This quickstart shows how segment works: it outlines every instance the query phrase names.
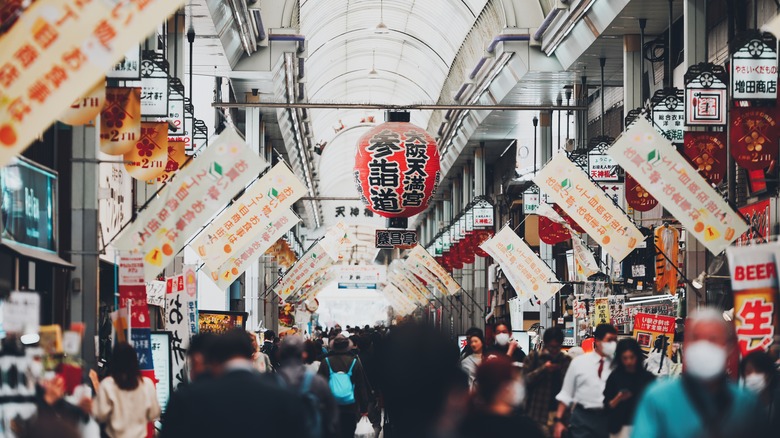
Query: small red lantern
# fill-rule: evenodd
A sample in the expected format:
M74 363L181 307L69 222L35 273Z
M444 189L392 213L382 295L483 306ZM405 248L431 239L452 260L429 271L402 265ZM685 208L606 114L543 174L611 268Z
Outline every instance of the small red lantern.
M355 163L354 175L363 201L370 210L381 216L390 218L399 217L410 217L423 211L427 208L429 200L435 192L440 176L440 157L435 139L421 128L407 122L387 122L373 128L360 138Z

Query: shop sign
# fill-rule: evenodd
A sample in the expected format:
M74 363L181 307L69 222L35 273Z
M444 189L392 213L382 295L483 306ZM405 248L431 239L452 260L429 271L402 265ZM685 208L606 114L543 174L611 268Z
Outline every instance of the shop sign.
M621 182L615 182L611 183L601 183L597 185L604 191L606 195L614 201L617 205L622 207L624 206L625 192L625 183Z
M131 177L143 181L150 181L155 179L165 173L168 160L168 126L167 122L142 122L140 139L136 141L129 151L123 155L125 163L125 168Z
M643 239L642 234L630 220L599 187L594 184L582 170L571 162L566 155L561 153L555 156L535 177L534 182L590 236L608 253L618 261L623 260Z
M726 145L726 132L712 132L692 131L684 133L684 153L689 163L712 185L717 185L721 183L726 173L727 156Z
M197 331L197 306L196 295L189 290L190 284L195 285L196 275L193 267L186 267L184 274L166 279L168 287L165 297L166 301L164 326L172 335L169 347L173 358L173 390L178 389L188 381L186 366L186 354L191 338Z
M462 288L444 268L424 249L418 245L413 248L408 257L409 262L413 263L417 263L423 266L431 272L446 288L447 292L442 292L446 295L447 293L454 294L461 290Z
M773 204L776 202L774 198L763 200L740 208L739 211L743 216L745 220L751 227L747 232L740 236L736 243L737 246L741 246L766 243L768 242L771 234Z
M685 113L687 126L721 126L726 124L727 104L727 96L726 73L722 66L710 63L700 63L689 67L684 77L685 85Z
M780 128L778 124L778 112L776 108L762 108L750 107L746 108L736 107L731 109L731 128L730 132L731 144L731 153L737 163L742 167L749 170L760 170L766 168L778 159L778 138L780 138Z
M494 226L494 217L493 206L486 200L482 199L473 207L474 215L474 228L488 228Z
M594 299L594 311L592 321L592 326L596 327L601 324L610 324L611 322L609 301L609 297L602 297Z
M464 213L460 218L458 222L458 227L459 239L461 240L465 239L467 235L466 230L466 218Z
M608 298L610 310L611 323L616 326L628 324L630 321L629 313L625 307L625 295L609 295Z
M668 347L673 343L676 321L674 317L652 314L638 313L634 315L634 325L633 336L637 341L642 349L648 353L654 349L660 349L666 347L666 352L667 356L671 357L671 348Z
M601 153L597 148L588 154L588 171L591 178L595 181L619 181L620 179L618 169L618 164L608 155Z
M225 205L260 172L267 167L267 163L250 149L234 129L228 128L217 137L209 148L180 171L173 184L167 184L116 240L115 245L119 249L143 251L147 281L154 280L157 274L166 267L191 236L210 218Z
M540 197L539 193L525 192L523 194L523 214L535 214L539 207L540 201Z
M753 31L738 38L731 57L731 81L732 99L737 100L770 100L774 101L777 97L778 59L775 48L777 44L775 37L768 33L763 34Z
M363 285L385 283L387 275L387 268L383 265L338 265L330 268L330 271L335 272L339 283L351 283Z
M274 291L283 301L298 291L314 274L322 269L332 265L334 261L318 242L310 248L285 274L274 289Z
M649 211L657 206L658 201L653 197L630 175L626 173L625 178L625 185L626 189L625 191L626 201L627 205L637 211L644 212Z
M562 287L554 273L510 227L505 227L491 239L481 245L484 250L500 264L508 279L520 297L536 296L540 302L546 302L556 294Z
M133 194L133 181L121 163L106 162L116 160L112 157L101 152L98 158L102 161L99 165L98 198L98 217L100 228L101 246L112 241L122 228L132 218ZM101 259L110 263L116 263L116 256L113 244L105 247L105 254L100 254Z
M775 330L776 306L776 298L778 291L777 268L777 261L780 256L780 245L775 243L745 247L729 247L726 252L728 259L732 289L734 293L734 319L739 347L743 357L748 354L755 351L767 351L773 342Z
M435 252L435 256L441 256L443 253L443 242L441 237L440 237L436 239L434 247Z
M119 284L119 304L120 308L125 308L129 314L128 322L129 326L130 338L129 342L136 350L140 368L144 376L154 379L154 368L153 359L151 351L151 338L150 317L146 294L146 287L141 276L141 283L136 285L132 284ZM120 273L122 268L120 260ZM137 268L137 262L133 264Z
M211 223L193 242L192 246L209 269L214 273L230 258L240 254L253 242L257 241L264 247L263 252L282 236L278 229L285 228L285 232L299 221L290 216L289 210L297 200L306 194L307 190L285 163L281 162L276 165L267 173L253 184L229 207L221 212ZM275 219L287 215L289 220L275 228Z
M108 70L106 77L111 79L136 80L141 80L141 46L135 46L126 52L124 58Z
M257 219L252 227L257 229L256 237L252 239L242 239L240 243L236 239L235 244L228 244L224 247L223 252L220 256L224 258L228 246L230 246L230 253L227 258L216 270L206 269L210 274L211 278L221 290L226 290L248 267L253 265L274 243L281 238L301 220L291 209L286 209L277 213L270 219L260 216L252 216ZM217 247L210 251L219 252L221 248ZM252 224L252 219L247 219L247 223Z
M465 216L465 229L466 233L472 233L474 230L474 213L472 209L470 209L466 211Z
M5 167L0 168L0 194L2 198L0 209L2 216L2 240L9 243L17 243L42 249L47 251L56 252L55 219L58 213L57 198L58 187L56 174L44 167L21 157L11 159Z
M415 246L418 242L417 232L413 230L389 229L385 230L376 230L375 235L375 248L391 249L395 248L404 249L410 249Z
M109 155L122 155L131 151L141 136L141 88L135 87L106 87L106 103L102 110L100 118L100 151Z
M169 135L174 136L180 136L185 134L184 118L185 118L183 86L180 90L178 87L171 86L169 91L168 112L167 120L170 122L169 127ZM172 80L171 85L175 84Z
M158 65L153 58L160 56L153 52L146 52L145 57L150 57L141 61L141 83L142 87L141 98L141 110L143 116L154 117L163 117L167 118L169 113L169 80L167 72Z
M165 307L166 282L162 281L155 281L157 280L147 283L146 282L147 300L147 304L163 308Z
M110 66L121 59L125 52L155 29L164 19L181 7L183 1L164 0L105 2L79 2L55 0L41 0L33 3L19 18L11 29L0 38L0 93L3 97L0 108L0 166L6 165L10 158L20 153L69 106L102 79Z
M153 360L156 380L155 386L158 402L164 414L170 395L172 391L172 355L170 347L172 337L170 332L163 332L158 331L150 333L151 347L151 352Z
M683 90L673 88L671 89L665 89L656 91L651 101L652 109L652 122L655 127L665 138L674 143L683 143L683 138L685 115L685 109L684 94ZM645 118L637 117L634 122Z
M642 119L638 119L632 126L619 137L609 152L623 168L641 184L664 207L713 254L719 254L737 238L747 230L747 226L738 214L730 208L723 199L679 153L670 142L657 133L650 124Z

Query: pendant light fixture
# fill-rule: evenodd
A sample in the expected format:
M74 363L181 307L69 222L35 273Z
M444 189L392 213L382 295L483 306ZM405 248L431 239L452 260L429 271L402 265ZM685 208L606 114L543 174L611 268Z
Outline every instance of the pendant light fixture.
M377 34L387 34L389 33L389 29L383 20L383 0L380 0L380 21L377 25L374 31Z
M375 50L372 50L372 67L370 71L368 73L368 77L371 79L375 79L379 77L379 74L375 67Z

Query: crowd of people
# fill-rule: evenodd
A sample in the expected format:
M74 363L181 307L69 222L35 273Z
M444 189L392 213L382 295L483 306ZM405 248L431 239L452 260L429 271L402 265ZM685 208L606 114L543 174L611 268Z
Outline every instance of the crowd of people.
M67 398L61 379L45 380L40 389L38 414L16 431L19 437L88 436L86 424L101 423L104 436L118 438L147 436L151 422L159 419L159 437L243 436L325 438L384 437L424 438L539 437L749 437L776 436L780 428L780 379L777 368L778 358L759 351L743 357L736 377L728 375L729 360L738 349L734 329L718 312L704 309L687 320L682 351L683 371L680 377L659 377L645 368L645 354L633 338L620 338L614 327L603 323L593 330L593 351L563 350L564 333L556 326L543 331L539 347L527 352L512 338L508 323L496 324L487 338L481 329L470 329L462 350L443 334L412 322L384 328L317 329L306 338L296 333L279 339L273 331L266 331L261 345L255 334L237 330L218 335L202 333L193 338L187 353L191 383L173 393L162 415L152 380L141 375L134 349L128 344L115 345L109 375L100 381L92 375L95 397Z

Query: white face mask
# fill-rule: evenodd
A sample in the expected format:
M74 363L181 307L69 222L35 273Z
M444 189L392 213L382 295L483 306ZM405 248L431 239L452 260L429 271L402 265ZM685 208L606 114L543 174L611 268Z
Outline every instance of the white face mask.
M758 394L762 392L766 387L766 376L762 373L754 373L747 375L744 379L744 383L745 387L754 393Z
M500 346L505 346L509 343L510 337L510 335L506 333L498 333L500 334L496 334L495 339L496 344Z
M524 401L525 397L525 388L524 384L520 381L516 381L512 383L511 392L512 390L512 397L509 403L514 407L518 407L522 405Z
M713 343L706 341L696 341L687 346L684 351L684 369L686 373L696 378L703 380L710 380L722 374L725 369L727 357L726 349Z
M601 345L601 349L603 354L608 358L613 358L615 354L616 350L617 343L613 341L611 342L602 342Z

